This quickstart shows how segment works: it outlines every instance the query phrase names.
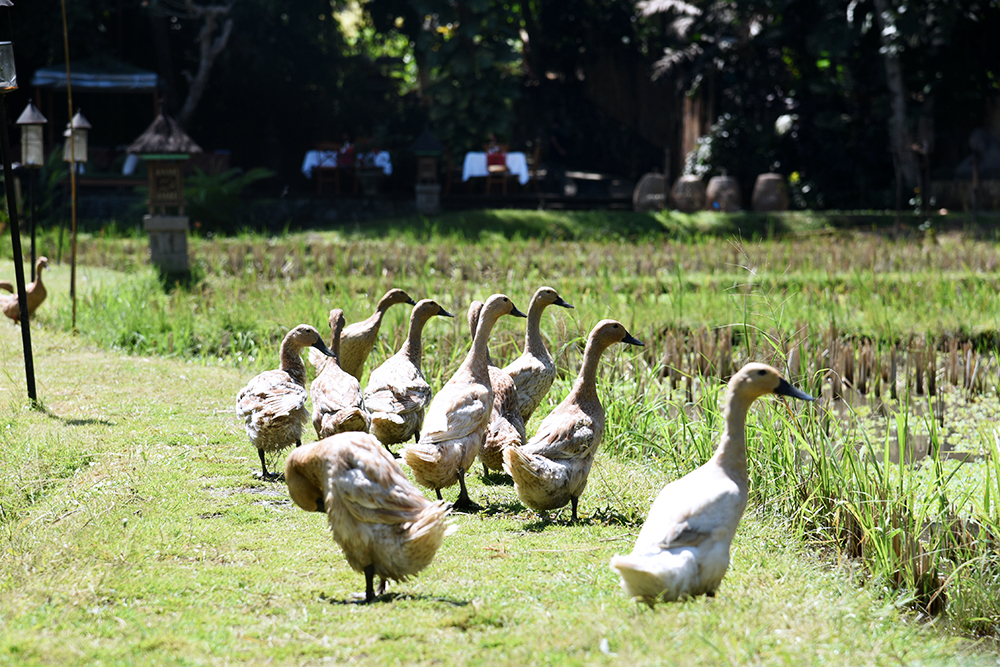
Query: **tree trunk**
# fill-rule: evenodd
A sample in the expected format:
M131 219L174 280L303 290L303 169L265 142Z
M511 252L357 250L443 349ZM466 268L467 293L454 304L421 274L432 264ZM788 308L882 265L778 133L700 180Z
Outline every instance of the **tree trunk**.
M906 93L901 63L898 52L899 47L887 32L887 27L891 27L888 21L890 17L889 0L874 0L883 54L883 63L885 68L892 112L892 118L889 129L891 149L897 156L904 185L911 191L918 183L918 169L914 153L911 149L911 135L907 122Z
M232 32L233 22L232 18L227 18L223 24L219 36L215 36L219 17L228 15L231 7L226 5L216 6L199 6L188 0L187 7L190 15L195 18L201 18L204 22L199 35L199 65L197 73L189 79L189 88L187 97L177 119L178 125L186 129L205 90L215 60L224 49Z

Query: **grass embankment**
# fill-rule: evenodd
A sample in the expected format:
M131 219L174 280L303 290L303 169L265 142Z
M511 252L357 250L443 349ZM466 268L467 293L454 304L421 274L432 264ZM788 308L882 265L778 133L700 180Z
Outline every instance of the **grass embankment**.
M759 435L751 450L752 505L769 507L771 525L781 525L840 556L856 557L893 604L934 612L949 611L937 621L957 632L996 635L1000 609L998 562L1000 459L995 453L997 292L1000 257L997 244L959 233L893 240L872 234L842 233L748 243L705 235L685 241L653 236L640 242L583 240L559 242L478 232L474 244L461 236L397 230L385 240L333 233L194 241L199 281L165 291L142 264L146 243L92 238L81 246L85 260L131 270L129 278L87 268L82 272L79 323L82 334L108 348L235 364L245 378L274 363L277 344L287 327L302 321L323 325L329 307L343 307L352 321L366 316L385 288L403 285L416 297L432 296L454 312L500 288L523 307L538 284L552 283L578 308L545 316L544 327L563 373L540 412L550 409L566 392L579 361L583 336L598 319L615 316L649 344L641 356L613 354L603 368L602 390L610 416L604 451L618 463L676 478L707 458L719 428L717 374L700 368L708 348L690 345L704 333L735 339L730 364L761 358L783 365L790 346L806 339L806 388L828 397L821 405L789 415L771 410L756 425ZM910 400L911 371L883 380L884 400L845 420L834 416L842 407L823 383L836 357L824 345L867 338L881 347L883 376L900 340L967 338L985 354L961 357L966 377L982 361L987 381L975 393L963 390L937 365L940 391L947 401L950 433L934 425L934 407L921 416L923 398ZM463 356L468 342L463 322L432 322L426 332L425 373L438 388ZM582 511L635 524L648 508L649 498L588 505L593 487L583 496ZM67 275L52 271L53 299L38 315L41 325L68 327ZM403 334L407 312L391 310L369 368L382 361ZM929 437L931 456L915 466L890 464L893 448L904 453L913 431ZM523 334L519 323L501 322L491 347L498 361L512 358ZM948 434L981 459L963 465L940 455ZM672 359L679 339L688 359L683 365ZM899 390L900 399L888 398L889 386ZM601 218L574 217L595 226Z
M414 581L393 586L394 600L368 606L345 604L363 581L341 558L321 515L304 513L289 503L283 486L254 479L256 457L232 414L233 397L248 373L214 364L110 354L48 328L35 329L36 368L44 412L25 408L18 329L0 328L2 411L0 554L0 661L9 664L310 664L328 660L341 664L860 664L980 662L971 643L942 636L928 626L906 622L894 596L802 548L789 522L759 506L748 514L737 536L732 567L717 597L647 609L626 600L606 562L612 554L628 550L652 496L671 475L658 467L600 456L582 504L584 522L544 524L516 503L512 487L471 481L472 496L496 509L480 516L457 516L458 532L446 540L434 563ZM764 401L755 410L754 431L778 413L776 402Z

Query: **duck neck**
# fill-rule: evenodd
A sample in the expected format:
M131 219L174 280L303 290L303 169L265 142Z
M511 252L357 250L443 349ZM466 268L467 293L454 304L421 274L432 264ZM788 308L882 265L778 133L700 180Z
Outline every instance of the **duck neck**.
M343 327L343 318L334 323L332 329L331 342L329 348L333 355L333 360L337 361L339 366L339 361L341 338Z
M407 337L399 352L409 360L417 369L421 369L422 357L422 331L428 319L417 317L411 317L408 329Z
M297 346L288 342L284 342L281 347L280 354L280 370L285 371L295 382L301 386L305 387L306 374L305 367L300 355L301 349Z
M748 486L748 480L746 442L746 421L748 412L753 399L742 396L729 389L727 391L723 416L725 424L718 448L714 456L717 463L734 479L745 488Z
M597 391L597 375L600 358L608 346L592 339L588 339L580 371L572 389L570 393L579 400L595 400L599 402Z
M525 351L534 356L548 357L548 352L546 348L541 334L540 325L542 314L547 305L537 299L533 299L529 306L527 317L525 340Z
M42 273L45 267L41 264L37 264L36 268L34 284L37 286L42 286Z
M465 364L476 378L485 378L488 385L488 371L489 355L488 344L492 329L501 315L495 311L491 313L484 309L479 321L470 351L467 356Z

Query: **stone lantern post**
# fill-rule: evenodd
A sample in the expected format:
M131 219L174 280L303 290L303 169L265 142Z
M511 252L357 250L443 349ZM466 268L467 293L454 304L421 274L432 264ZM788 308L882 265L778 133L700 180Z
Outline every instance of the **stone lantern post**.
M184 183L184 166L191 153L199 153L203 150L170 118L161 113L145 132L129 146L128 152L140 155L147 168L149 188L148 213L143 217L144 227L149 235L151 261L165 275L187 275L190 271L187 246L187 234L190 227L189 218L185 214Z
M438 161L440 156L444 151L444 145L431 134L427 128L410 147L417 159L417 176L415 188L417 212L427 215L440 213L440 198L441 186L438 179Z

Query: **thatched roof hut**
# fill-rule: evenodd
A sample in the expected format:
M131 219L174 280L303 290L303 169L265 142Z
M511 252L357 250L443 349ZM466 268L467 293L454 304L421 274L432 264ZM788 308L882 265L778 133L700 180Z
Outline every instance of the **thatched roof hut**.
M202 149L180 127L173 119L161 113L153 122L127 149L127 153L146 154L169 154L173 153L186 154L202 153Z

